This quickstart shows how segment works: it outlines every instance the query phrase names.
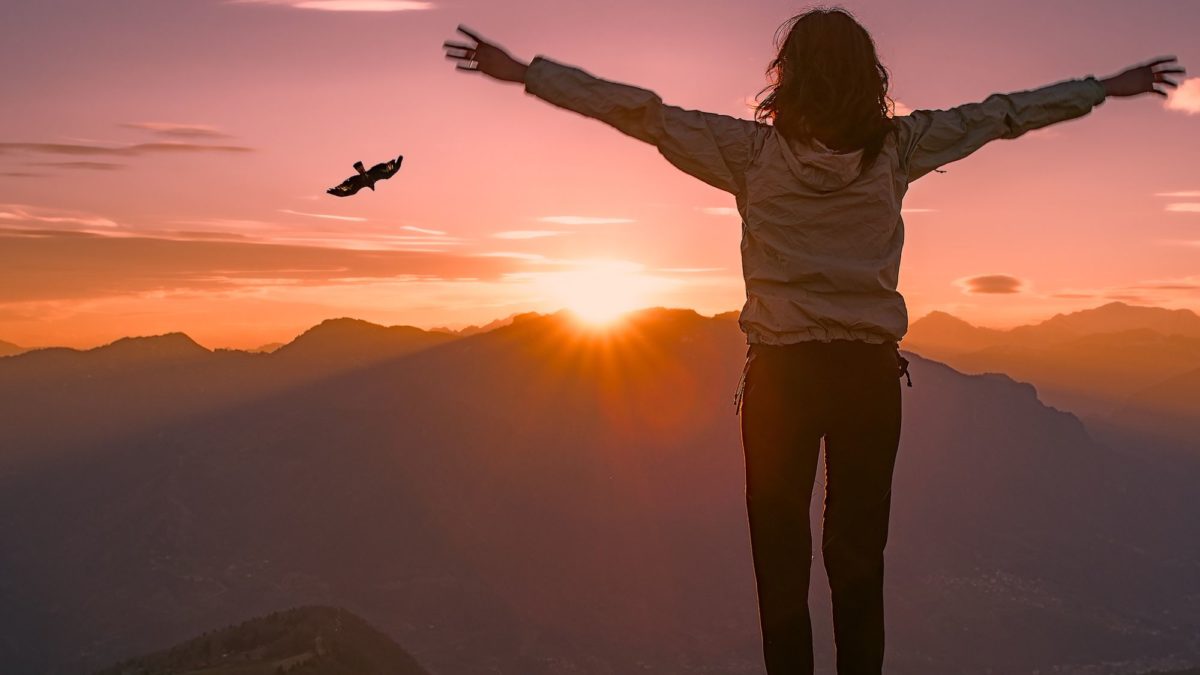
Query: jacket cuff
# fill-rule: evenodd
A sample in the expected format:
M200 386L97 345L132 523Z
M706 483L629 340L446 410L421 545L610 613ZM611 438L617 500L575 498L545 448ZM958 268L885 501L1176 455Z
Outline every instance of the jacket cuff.
M543 98L547 88L547 80L554 69L558 64L545 57L539 55L534 57L526 69L524 83L524 89L526 93Z
M1090 86L1093 95L1092 102L1093 106L1099 105L1105 101L1107 96L1105 86L1098 79L1090 75L1082 80Z

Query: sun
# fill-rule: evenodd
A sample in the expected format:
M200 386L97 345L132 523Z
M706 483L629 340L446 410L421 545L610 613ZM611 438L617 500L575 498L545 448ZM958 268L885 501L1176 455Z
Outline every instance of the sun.
M549 285L548 290L558 302L585 323L598 327L609 326L631 311L648 306L652 302L656 281L643 273L643 266L627 261L605 260L591 260L579 262L576 269L552 275L547 281Z

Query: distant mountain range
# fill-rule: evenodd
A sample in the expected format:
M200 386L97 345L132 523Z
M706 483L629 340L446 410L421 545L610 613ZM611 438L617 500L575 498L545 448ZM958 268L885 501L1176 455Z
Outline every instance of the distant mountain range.
M647 310L611 333L583 330L566 315L524 316L499 329L464 337L336 320L269 354L206 350L180 334L121 341L92 351L40 350L0 360L0 658L5 673L81 673L174 644L210 628L299 604L343 606L382 628L432 673L761 673L756 608L745 518L744 468L731 400L746 349L732 314L708 319L689 311ZM970 376L913 354L914 388L904 390L904 433L896 476L888 578L890 674L909 675L1055 672L1140 673L1200 662L1200 523L1194 502L1200 461L1096 444L1076 417L1041 404L1033 387L1000 375ZM818 551L813 590L820 671L832 669L829 609Z
M96 675L164 675L190 673L208 675L280 675L286 673L301 675L359 675L373 673L392 675L429 675L411 656L389 638L346 610L330 607L302 607L274 613L211 632L156 653L131 659L102 671Z
M22 353L25 349L14 344L0 340L0 357L8 356Z
M913 323L904 341L904 347L969 373L1001 372L1036 385L1041 398L1049 404L1081 415L1093 431L1118 439L1120 443L1151 439L1200 456L1200 317L1193 312L1113 303L1090 310L1057 316L1042 323L1005 330L978 328L945 313L935 312Z

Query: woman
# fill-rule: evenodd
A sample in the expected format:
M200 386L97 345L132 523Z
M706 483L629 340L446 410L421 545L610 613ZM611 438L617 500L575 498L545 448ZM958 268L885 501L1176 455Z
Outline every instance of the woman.
M670 163L705 182L733 194L743 222L741 250L747 298L739 322L751 347L734 402L741 413L748 513L766 666L771 675L813 673L811 630L807 602L811 548L808 512L822 438L825 444L826 470L822 548L831 588L839 675L881 673L884 647L883 573L893 469L900 433L901 405L898 373L908 375L897 346L907 329L907 313L897 283L903 238L901 202L910 183L943 165L964 158L993 139L1018 137L1028 131L1087 114L1107 98L1167 93L1155 85L1177 86L1168 76L1185 72L1165 57L1099 81L1090 76L943 110L921 110L892 118L887 73L866 30L843 9L814 9L788 20L777 35L786 35L768 69L771 81L752 121L665 105L654 92L603 80L540 56L527 65L460 26L473 43L446 42L447 57L459 61L458 68L525 85L525 91L553 104L602 121L635 138L654 144Z

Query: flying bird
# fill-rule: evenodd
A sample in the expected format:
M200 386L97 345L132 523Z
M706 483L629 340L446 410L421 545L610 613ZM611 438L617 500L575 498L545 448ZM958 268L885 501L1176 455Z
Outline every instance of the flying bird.
M336 186L327 190L328 194L340 197L346 197L354 194L365 187L374 191L374 186L377 181L388 179L398 171L404 156L400 156L395 159L376 165L365 171L362 161L357 162L353 165L357 173Z

